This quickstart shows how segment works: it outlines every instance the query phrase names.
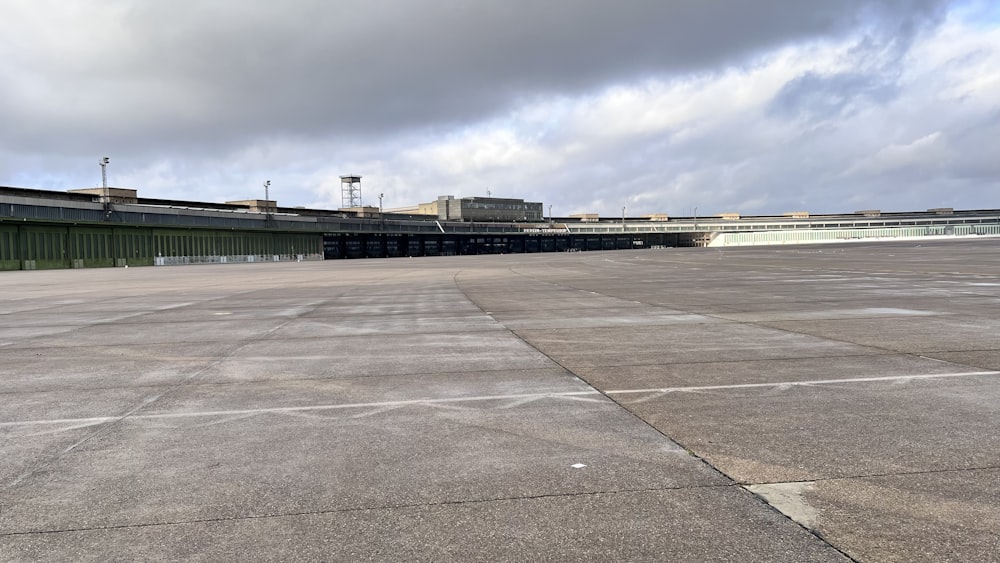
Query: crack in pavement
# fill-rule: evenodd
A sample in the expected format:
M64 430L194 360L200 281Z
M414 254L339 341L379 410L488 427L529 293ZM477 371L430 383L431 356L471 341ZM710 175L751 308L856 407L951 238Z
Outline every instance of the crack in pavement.
M567 493L552 493L478 499L452 500L420 503L405 503L358 507L239 516L222 517L156 522L42 530L32 530L8 532L0 532L0 537L7 537L96 531L159 527L218 522L237 522L247 520L260 520L348 513L448 506L455 506L551 499L668 491L740 488L734 483L713 485L695 485L668 487L602 490L598 491L583 491Z

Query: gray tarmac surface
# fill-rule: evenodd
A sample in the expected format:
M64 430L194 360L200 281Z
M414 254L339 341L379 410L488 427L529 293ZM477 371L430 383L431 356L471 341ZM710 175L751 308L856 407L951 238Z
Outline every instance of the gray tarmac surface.
M728 561L1000 561L1000 239L807 247L665 250L0 273L0 561L252 560L283 561L711 560Z

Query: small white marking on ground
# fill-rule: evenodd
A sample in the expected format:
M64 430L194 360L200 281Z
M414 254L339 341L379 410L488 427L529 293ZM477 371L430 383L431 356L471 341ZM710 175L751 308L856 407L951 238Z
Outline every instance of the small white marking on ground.
M573 468L574 468L578 469L587 467L587 464L577 463L570 466Z
M862 314L887 315L928 316L938 315L938 313L931 311L912 310L908 309L890 308L869 308L858 311Z

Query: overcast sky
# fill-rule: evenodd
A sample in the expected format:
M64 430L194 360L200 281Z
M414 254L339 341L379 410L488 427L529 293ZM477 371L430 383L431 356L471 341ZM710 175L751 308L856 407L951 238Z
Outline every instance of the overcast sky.
M393 208L435 199L439 195L517 197L552 205L555 216L581 212L682 215L723 213L850 212L863 209L1000 208L1000 4L995 0L291 0L269 3L246 0L80 0L2 0L0 21L0 185L62 190L100 185L99 158L109 156L109 185L139 189L140 197L209 201L263 198L266 179L280 205L337 208L341 203L340 174L361 174L363 202Z

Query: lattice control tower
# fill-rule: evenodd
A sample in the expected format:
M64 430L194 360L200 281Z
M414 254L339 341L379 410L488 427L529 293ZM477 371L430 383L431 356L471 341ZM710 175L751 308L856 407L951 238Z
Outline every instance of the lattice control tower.
M360 186L361 176L353 175L340 176L342 183L342 208L357 208L362 206L361 190Z

